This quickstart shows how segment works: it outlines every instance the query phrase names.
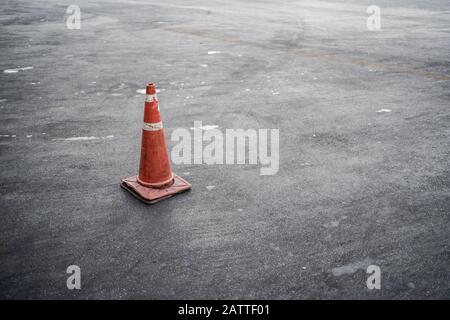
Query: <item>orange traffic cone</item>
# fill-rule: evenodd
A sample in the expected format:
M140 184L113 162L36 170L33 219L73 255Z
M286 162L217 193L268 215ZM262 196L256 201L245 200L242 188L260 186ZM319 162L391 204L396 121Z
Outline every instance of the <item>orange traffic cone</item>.
M172 196L175 194L191 189L191 185L186 181L180 177L172 173L170 166L159 108L155 85L152 83L148 83L146 89L146 98L144 110L144 121L142 133L141 154L139 170L139 174L122 180L121 186L143 202L151 204Z

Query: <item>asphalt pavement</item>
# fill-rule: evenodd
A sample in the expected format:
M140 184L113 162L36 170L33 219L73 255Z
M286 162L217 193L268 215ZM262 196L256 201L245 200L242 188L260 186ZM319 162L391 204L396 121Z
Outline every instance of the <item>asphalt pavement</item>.
M450 2L442 0L426 1L255 1L178 0L59 1L3 0L0 6L0 299L413 299L450 298L450 185L449 181L450 119ZM173 164L171 169L192 184L192 190L148 207L119 187L121 179L138 173L145 84L150 81L156 83L169 153L176 144L169 138L178 127L193 131L194 120L218 129L279 129L279 171L272 175L260 175L261 164ZM66 268L76 264L81 270L81 290L68 290ZM380 266L382 288L370 290L366 285L368 265ZM67 7L76 4L81 10L80 30L67 28ZM380 6L381 31L368 30L369 5Z

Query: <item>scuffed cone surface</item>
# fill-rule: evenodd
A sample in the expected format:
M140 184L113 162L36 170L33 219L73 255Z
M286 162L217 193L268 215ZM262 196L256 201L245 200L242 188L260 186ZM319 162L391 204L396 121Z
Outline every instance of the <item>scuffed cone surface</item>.
M176 194L184 192L191 189L191 185L187 181L180 177L174 174L174 182L171 186L166 188L160 189L153 188L140 185L137 181L137 176L133 176L122 180L121 187L130 192L134 196L145 203L152 204L167 198L171 197Z

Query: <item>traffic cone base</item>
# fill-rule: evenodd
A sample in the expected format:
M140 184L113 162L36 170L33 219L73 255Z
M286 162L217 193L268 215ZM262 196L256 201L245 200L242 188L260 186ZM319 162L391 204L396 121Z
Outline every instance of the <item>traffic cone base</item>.
M128 191L134 196L145 203L149 204L153 204L157 202L170 197L174 195L191 189L191 185L185 180L178 176L173 173L173 184L164 188L154 188L145 186L138 182L138 176L133 176L122 180L121 187Z

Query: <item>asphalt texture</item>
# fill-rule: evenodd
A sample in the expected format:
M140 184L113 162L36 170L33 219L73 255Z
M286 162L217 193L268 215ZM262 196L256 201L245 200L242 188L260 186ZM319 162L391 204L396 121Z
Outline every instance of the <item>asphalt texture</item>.
M234 298L259 299L375 299L450 298L450 186L449 182L450 100L450 3L446 1L222 1L75 1L81 9L81 30L66 28L67 8L73 1L2 1L0 5L0 120L0 299L57 299L211 299ZM279 129L280 168L276 175L260 176L260 165L172 165L172 170L193 184L192 190L148 207L119 187L121 179L138 173L144 95L140 92L148 81L157 83L167 145L172 150L171 133L177 128L191 129L196 121L225 128ZM369 31L366 25L368 5L381 7L381 31ZM381 271L381 289L368 290L366 266L377 265ZM81 290L67 290L68 265L81 267Z

